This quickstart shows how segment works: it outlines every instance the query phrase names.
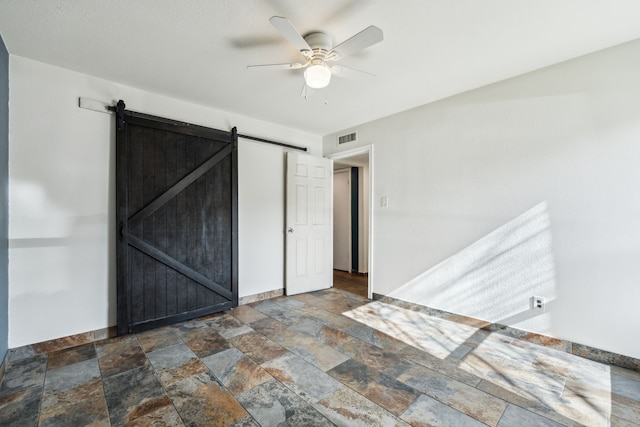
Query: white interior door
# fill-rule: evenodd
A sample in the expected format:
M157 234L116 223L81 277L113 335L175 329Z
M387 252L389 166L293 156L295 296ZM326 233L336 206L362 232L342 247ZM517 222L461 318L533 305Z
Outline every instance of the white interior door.
M286 294L291 295L329 288L332 284L332 170L332 160L293 152L287 152L286 192Z
M351 194L350 181L351 169L343 169L333 173L333 268L337 270L347 271L351 271Z

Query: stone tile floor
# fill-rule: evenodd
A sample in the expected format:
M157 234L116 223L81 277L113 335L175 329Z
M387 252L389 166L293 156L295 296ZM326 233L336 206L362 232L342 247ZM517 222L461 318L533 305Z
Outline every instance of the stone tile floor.
M47 353L24 350L12 352L0 390L0 426L157 426L161 425L180 426L287 426L556 426L561 425L640 426L640 373L593 362L571 354L383 302L367 299L336 289L253 303L230 311L139 334L105 340Z

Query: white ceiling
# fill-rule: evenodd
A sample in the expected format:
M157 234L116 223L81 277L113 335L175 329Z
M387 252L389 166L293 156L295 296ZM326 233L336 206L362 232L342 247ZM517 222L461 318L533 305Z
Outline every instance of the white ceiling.
M0 0L0 32L10 53L169 96L324 135L588 53L640 38L640 0L220 0ZM247 71L246 65L300 61L300 55L267 21L273 15L288 17L302 35L317 29L331 34L337 44L372 24L384 30L384 41L344 60L343 64L377 74L377 79L350 80L334 78L326 92L329 104L325 104L323 91L307 100L299 96L303 85L302 70Z

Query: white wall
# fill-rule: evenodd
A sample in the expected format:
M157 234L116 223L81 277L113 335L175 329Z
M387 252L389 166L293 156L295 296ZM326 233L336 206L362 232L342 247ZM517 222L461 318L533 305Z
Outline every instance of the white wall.
M128 109L227 130L236 125L240 133L308 146L313 154L320 155L322 138L304 132L196 105L15 56L10 56L9 179L9 348L111 326L116 323L116 303L114 233L114 137L112 116L78 108L78 97L87 97L108 102L124 98ZM239 151L239 295L243 296L282 288L283 251L282 247L284 189L284 165L282 149L241 140Z
M374 263L371 267L374 292L454 312L473 316L639 358L640 352L638 305L640 298L640 92L640 40L626 44L366 124L357 126L360 145L375 144ZM533 295L547 297L547 312L537 315L529 310L529 297ZM338 151L335 134L324 137L324 155ZM389 208L381 208L379 201L383 194L389 197Z
M240 284L239 297L254 295L284 288L284 250L285 184L285 155L281 147L241 139L239 143L239 277Z
M352 266L351 243L352 224L351 213L351 168L334 170L333 175L333 269L350 272Z

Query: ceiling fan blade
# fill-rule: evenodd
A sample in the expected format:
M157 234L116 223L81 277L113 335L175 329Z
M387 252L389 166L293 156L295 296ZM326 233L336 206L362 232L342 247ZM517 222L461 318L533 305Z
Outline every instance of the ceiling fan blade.
M370 26L333 48L329 55L331 60L336 60L340 59L364 49L383 40L383 33L381 29L375 26Z
M297 31L289 20L283 17L272 16L269 21L282 35L285 38L291 43L302 53L307 57L310 52L312 55L312 51L308 43L304 39Z
M348 79L348 80L365 81L367 82L372 81L377 77L375 74L342 65L335 65L331 67L332 73L338 77Z
M246 69L299 69L304 68L307 64L295 63L283 63L281 64L272 64L252 65L248 65Z

